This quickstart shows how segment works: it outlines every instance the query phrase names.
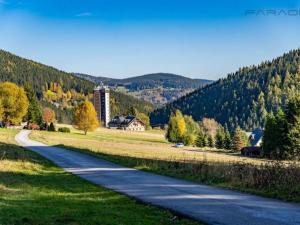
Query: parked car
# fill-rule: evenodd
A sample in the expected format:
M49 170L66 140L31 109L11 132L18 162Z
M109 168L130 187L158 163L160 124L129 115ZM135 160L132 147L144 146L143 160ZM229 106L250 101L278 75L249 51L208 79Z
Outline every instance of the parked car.
M181 148L184 147L184 144L182 143L176 143L175 147L177 148Z

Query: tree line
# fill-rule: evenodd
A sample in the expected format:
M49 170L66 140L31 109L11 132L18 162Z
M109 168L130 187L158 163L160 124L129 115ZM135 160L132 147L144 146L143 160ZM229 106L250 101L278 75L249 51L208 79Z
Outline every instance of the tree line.
M238 128L232 133L229 132L228 128L223 126L213 119L207 118L203 118L200 122L196 122L191 116L183 115L180 110L176 110L176 112L171 115L166 131L166 137L168 141L175 143L181 142L187 145L193 145L199 147L207 147L220 149L235 150L237 151L244 147L248 145L248 138L246 134L242 129Z
M171 115L167 128L166 135L167 140L174 143L182 142L186 145L193 145L199 147L206 147L239 151L244 147L249 146L250 139L240 127L237 127L234 132L230 132L226 126L224 127L216 121L214 119L204 118L199 122L194 121L192 116L183 115L178 109L176 112ZM279 109L276 114L270 113L268 114L264 128L263 138L261 148L261 156L263 157L275 159L300 159L300 94L296 92L296 94L288 98L284 109Z

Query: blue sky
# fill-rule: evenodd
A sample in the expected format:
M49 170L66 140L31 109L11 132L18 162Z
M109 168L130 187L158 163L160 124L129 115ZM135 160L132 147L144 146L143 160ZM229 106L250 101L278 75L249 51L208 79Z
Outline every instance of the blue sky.
M259 63L264 60L271 59L282 54L286 51L300 47L300 1L285 1L256 0L248 1L233 1L168 0L62 0L0 0L0 48L17 54L69 72L78 72L101 76L120 78L157 72L169 72L196 78L216 79L236 70L240 67ZM275 10L279 11L298 10L294 15L262 15L262 11L246 15L247 10Z

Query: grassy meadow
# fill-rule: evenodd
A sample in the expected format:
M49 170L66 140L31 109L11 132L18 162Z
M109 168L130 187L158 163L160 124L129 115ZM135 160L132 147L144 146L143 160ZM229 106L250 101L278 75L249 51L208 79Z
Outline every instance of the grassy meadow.
M88 133L88 135L83 135L81 131L71 129L71 133L61 133L55 132L35 131L31 134L31 138L43 142L47 144L61 146L73 150L88 153L125 166L166 175L221 187L233 189L270 197L291 201L300 202L300 168L298 163L294 162L278 162L260 159L241 157L238 153L208 149L201 149L194 147L175 148L165 140L163 131L155 130L144 132L133 132L100 128L97 131Z
M41 224L46 225L59 224L64 225L68 224L77 225L92 225L97 224L106 225L114 225L125 224L129 225L138 224L142 225L147 224L167 224L190 225L199 223L186 219L178 218L168 211L155 207L139 203L132 199L109 190L89 183L73 175L68 173L57 167L47 160L34 153L16 145L14 137L18 130L0 129L0 225L7 225L28 224L37 225Z

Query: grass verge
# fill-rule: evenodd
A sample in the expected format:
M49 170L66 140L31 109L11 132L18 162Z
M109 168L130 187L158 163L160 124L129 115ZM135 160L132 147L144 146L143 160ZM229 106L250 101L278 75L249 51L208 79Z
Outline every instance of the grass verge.
M190 220L176 217L169 211L155 207L139 203L132 199L109 190L92 184L64 171L45 159L34 153L16 145L14 141L14 136L19 131L13 130L0 129L0 225L6 225L29 224L41 224L45 225L60 224L85 225L102 224L113 225L126 224L130 225L137 224L171 224L186 225L199 224Z

